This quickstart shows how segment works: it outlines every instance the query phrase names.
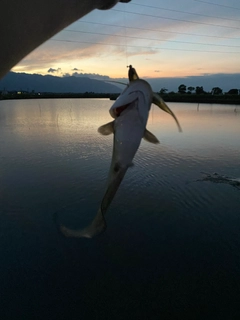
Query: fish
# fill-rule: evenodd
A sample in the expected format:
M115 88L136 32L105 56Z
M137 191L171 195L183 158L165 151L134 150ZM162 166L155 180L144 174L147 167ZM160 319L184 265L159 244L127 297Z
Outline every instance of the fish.
M182 131L180 124L174 114L160 96L154 93L150 85L147 81L140 79L135 69L130 64L128 75L129 83L111 107L109 111L114 120L98 128L98 132L103 135L108 135L113 134L113 147L112 158L106 185L106 190L96 215L90 225L85 228L76 230L70 229L63 225L59 225L59 229L64 236L82 238L80 237L91 238L103 232L106 228L106 222L105 215L129 167L133 166L133 159L140 145L142 138L151 143L158 145L159 141L155 135L146 129L150 109L153 102L160 108L171 115L176 121L179 131Z

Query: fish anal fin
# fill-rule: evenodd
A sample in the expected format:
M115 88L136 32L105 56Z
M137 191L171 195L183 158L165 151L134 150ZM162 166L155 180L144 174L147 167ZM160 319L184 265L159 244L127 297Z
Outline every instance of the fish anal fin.
M114 121L112 121L108 123L99 127L98 130L98 132L102 135L109 135L113 133L114 131Z
M145 130L144 134L143 139L149 142L154 144L158 144L160 143L156 136L146 129Z

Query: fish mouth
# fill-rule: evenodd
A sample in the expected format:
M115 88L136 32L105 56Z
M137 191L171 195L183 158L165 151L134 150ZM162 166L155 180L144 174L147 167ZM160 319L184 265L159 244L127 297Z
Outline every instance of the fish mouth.
M130 103L116 108L113 110L113 112L115 116L115 117L119 117L123 111L124 111L133 103Z
M119 117L124 110L126 110L129 105L129 104L122 106L115 109L114 112L117 118L118 117Z

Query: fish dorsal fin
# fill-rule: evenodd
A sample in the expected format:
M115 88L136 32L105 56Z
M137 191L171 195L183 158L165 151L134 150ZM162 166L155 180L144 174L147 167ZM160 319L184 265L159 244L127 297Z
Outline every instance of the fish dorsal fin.
M153 93L153 100L152 102L164 111L170 114L175 120L177 124L179 131L180 132L182 132L182 130L177 118L176 117L175 115L171 110L160 96L155 93Z
M114 121L112 121L108 123L99 127L98 130L98 132L102 135L109 135L113 133L114 131Z
M149 142L154 144L158 144L160 143L156 136L146 129L145 130L144 134L143 139Z

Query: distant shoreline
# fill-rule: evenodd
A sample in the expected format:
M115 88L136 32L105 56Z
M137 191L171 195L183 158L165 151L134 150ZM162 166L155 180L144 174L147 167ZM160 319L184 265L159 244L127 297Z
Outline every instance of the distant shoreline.
M50 93L46 92L34 93L29 93L25 92L19 93L10 93L2 95L2 97L0 94L0 100L9 100L30 99L52 99L77 98L100 98L111 99L113 95L115 97L116 97L120 94L115 94L95 93L90 92L82 93Z
M161 95L164 101L168 102L189 103L200 103L221 104L233 104L240 105L240 95L234 95L226 94L222 95L202 94L188 94L170 93ZM27 93L10 93L0 96L0 100L8 100L31 99L65 99L69 98L76 99L87 98L91 99L95 98L96 99L103 98L112 100L116 100L119 94L107 94L101 93L101 94L89 92L83 93L33 93Z
M202 94L184 94L174 93L170 93L168 94L163 94L161 95L162 99L166 102L187 103L198 103L219 104L227 104L240 105L240 95L234 95L226 94L222 95ZM109 99L113 100L116 100L117 96Z
M234 95L226 94L222 95L202 94L179 94L175 93L177 94L167 94L161 95L164 101L168 102L191 103L199 103L218 104L233 104L240 105L240 95Z

